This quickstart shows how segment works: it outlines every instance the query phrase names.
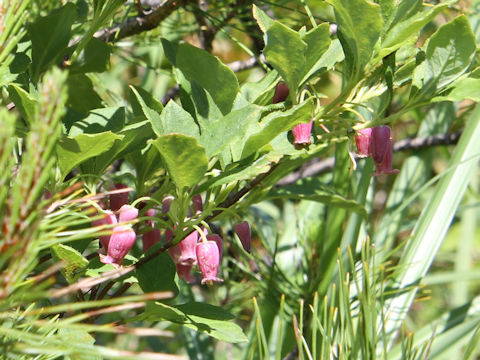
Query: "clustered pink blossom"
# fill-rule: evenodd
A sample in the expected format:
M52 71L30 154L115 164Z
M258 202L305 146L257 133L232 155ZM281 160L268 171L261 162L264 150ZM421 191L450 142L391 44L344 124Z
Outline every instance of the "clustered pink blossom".
M111 234L100 236L99 239L102 246L102 253L106 252L106 256L101 255L100 261L106 264L112 264L121 265L123 260L134 244L136 239L136 234L132 227L128 222L138 218L138 209L125 203L128 202L128 193L126 193L127 196L118 197L119 194L111 194L114 198L113 202L119 213L117 222L117 218L112 210L104 210L99 219L95 220L91 223L95 226L110 225L115 225L112 230ZM125 188L121 183L114 186L118 189ZM110 204L112 204L112 198L110 198Z
M191 282L195 280L192 274L193 267L197 266L203 276L201 284L210 284L223 281L218 275L223 249L223 239L217 234L210 234L204 226L191 232L180 242L169 248L168 252L176 266L178 275L187 282ZM110 206L114 205L115 210L111 209L103 210L92 223L93 226L103 226L108 229L108 225L111 229L111 234L99 236L101 247L100 261L107 264L121 265L125 257L134 245L137 235L130 222L138 218L139 210L133 206L128 204L128 192L126 195L115 193L110 195ZM148 251L154 244L162 241L161 229L155 228L155 217L157 213L155 209L151 208L145 211L144 215L150 218L145 221L145 225L148 230L143 233L142 238L143 252ZM251 233L249 223L245 221L234 226L234 230L246 251L250 252ZM203 210L203 203L201 195L195 195L192 199L192 213L198 216ZM168 213L174 198L168 195L162 202L162 213ZM172 242L173 234L172 229L168 228L164 231L164 244ZM119 189L127 188L122 184L116 184L114 188Z
M371 156L376 166L376 171L372 176L386 175L400 172L396 169L392 169L393 146L391 138L390 126L378 126L371 128L359 129L355 135L355 141L357 148L357 153L359 157L367 157Z

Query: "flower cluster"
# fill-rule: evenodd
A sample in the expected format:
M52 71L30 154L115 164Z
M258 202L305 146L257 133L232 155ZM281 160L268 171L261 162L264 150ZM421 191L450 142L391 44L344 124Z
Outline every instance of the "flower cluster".
M197 228L189 234L181 241L167 250L176 265L178 275L187 282L195 281L192 275L192 267L197 266L203 276L201 284L210 284L223 281L218 275L223 249L223 239L217 234L209 234L207 227ZM127 204L129 199L127 192L115 193L110 194L109 203L110 209L103 210L92 222L92 226L104 226L112 229L110 233L99 237L101 246L100 253L101 262L117 266L122 264L123 260L134 244L137 236L132 226L131 221L138 218L139 212L137 208ZM143 225L148 229L142 234L143 251L147 252L154 244L162 242L162 233L155 225L156 209L150 208L145 211L144 215L148 218ZM234 226L234 231L238 236L245 251L250 252L251 233L249 223L245 221ZM195 195L192 199L191 214L198 215L203 212L203 204L201 195ZM162 213L166 214L169 210L174 198L166 195L162 203ZM168 244L172 241L173 235L172 229L168 228L164 231L164 244ZM124 184L115 184L116 190L127 189Z
M357 149L357 155L360 157L367 157L371 156L373 159L376 167L376 171L372 176L386 175L400 172L396 169L392 169L393 146L391 138L391 134L390 127L386 126L375 126L377 127L358 130L354 137Z

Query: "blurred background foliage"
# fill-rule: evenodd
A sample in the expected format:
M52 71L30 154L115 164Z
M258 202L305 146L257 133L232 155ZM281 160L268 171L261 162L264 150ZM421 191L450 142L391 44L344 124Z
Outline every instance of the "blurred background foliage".
M84 199L26 222L34 225L33 263L20 265L23 277L19 292L9 298L0 297L2 350L5 357L46 359L69 355L71 359L122 358L168 358L166 354L178 354L194 359L267 359L388 358L422 359L475 358L478 354L478 297L480 231L479 170L476 166L444 240L428 273L424 278L391 352L379 345L390 340L378 324L385 301L394 297L395 290L390 283L397 272L406 272L402 257L419 218L428 211L439 187L428 181L441 179L461 162L451 165L455 144L395 152L394 167L403 170L399 175L371 178L373 162L359 159L353 172L347 150L353 151L351 139L322 150L321 158L336 157L335 167L316 175L312 183L298 183L305 193L318 184L328 184L365 207L367 216L336 207L327 202L306 200L279 193L253 193L265 200L258 203L250 197L233 212L214 223L224 240L224 257L221 271L226 284L210 288L175 280L180 289L174 305L195 301L216 305L232 313L249 341L236 343L218 341L166 317L161 321L141 317L134 303L148 300L136 280L128 275L95 289L108 297L100 306L115 306L117 296L137 296L124 301L126 309L93 315L74 306L87 302L78 291L55 299L50 291L69 286L68 280L57 274L36 283L36 277L49 271L54 264L49 257L51 244L67 243L86 256L97 253L91 242L98 235L89 231L88 196L102 190L97 183L122 182L135 188L135 168L131 161L115 162L101 175L105 178L87 181L82 189L74 188L79 174L69 172L66 181L53 184L51 179L40 188L56 189L60 195L52 200ZM98 108L125 107L128 119L134 124L131 85L139 87L165 105L170 98L177 99L175 70L165 53L162 38L174 43L185 41L210 52L227 64L260 56L264 46L263 34L252 15L253 3L274 19L296 31L310 24L309 12L317 23L336 22L333 6L323 1L293 1L184 1L154 29L106 43L96 65L105 69L87 73L66 61L49 67L69 68L69 79L55 69L35 90L43 93L39 107L59 102L57 121L64 115L62 102L67 105L70 116ZM429 102L436 93L423 104L399 115L390 123L394 140L454 132L479 119L473 112L478 94L457 101ZM415 43L397 50L397 61L415 58L415 52L443 25L462 14L467 16L478 44L480 17L478 0L450 3L422 28ZM308 84L324 106L334 102L345 86L345 63L341 62L335 70L324 72ZM94 17L94 8L103 1L74 0L77 12L70 41L81 38L88 33L88 24ZM24 19L26 26L56 11L70 1L31 0ZM397 86L385 115L396 114L412 99L411 78ZM243 219L249 221L253 229L252 254L245 253L232 231L233 225ZM136 3L127 1L116 8L101 26L107 28L139 14ZM22 33L13 62L21 68L13 79L28 91L34 87L18 53L29 43L28 35ZM2 139L12 136L29 139L11 111L2 110ZM258 64L236 74L241 85L263 79L266 75L265 67ZM376 106L375 99L367 99L354 109L369 122L373 116L368 108ZM55 202L45 199L30 204L29 211L40 213ZM476 53L467 75L478 80L478 57ZM91 277L102 264L91 257L89 267ZM145 15L158 4L152 0L142 2ZM12 103L3 81L2 102L6 106ZM127 265L142 256L137 244ZM31 302L32 307L47 308L22 317ZM321 249L330 237L333 245L330 252ZM52 93L48 78L62 88ZM423 2L423 8L438 6L441 2ZM133 197L146 195L149 189L137 190ZM21 155L22 141L11 145ZM442 324L442 316L453 319L451 323ZM16 347L13 339L23 338L23 343ZM2 260L2 271L8 268L8 261ZM60 326L62 317L73 319ZM434 335L440 335L438 343L432 343ZM154 186L161 175L151 180ZM6 183L18 181L12 176ZM57 311L54 306L67 306Z

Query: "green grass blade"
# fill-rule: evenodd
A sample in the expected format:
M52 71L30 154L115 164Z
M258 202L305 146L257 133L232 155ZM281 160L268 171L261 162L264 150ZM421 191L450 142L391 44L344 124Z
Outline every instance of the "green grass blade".
M480 107L477 107L473 113L456 148L449 164L449 170L440 181L429 204L425 208L416 224L408 244L399 263L399 269L393 278L392 287L399 289L405 289L417 284L424 277L433 261L448 230L450 223L463 196L477 162L480 151L477 143L480 136ZM392 343L401 324L405 318L409 308L415 297L417 286L403 292L389 300L385 304L385 313L386 319L378 318L379 323L383 322L386 333L390 338L388 343Z

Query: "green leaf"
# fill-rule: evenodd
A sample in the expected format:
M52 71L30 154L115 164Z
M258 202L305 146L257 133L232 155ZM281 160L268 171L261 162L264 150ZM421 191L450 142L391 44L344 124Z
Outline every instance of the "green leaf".
M110 56L112 51L109 45L102 41L95 38L92 38L88 43L80 55L75 62L71 65L69 69L71 73L84 73L93 72L100 73L105 71L109 68L110 60Z
M51 250L52 252L52 256L56 261L60 261L60 260L64 262L64 266L61 271L67 281L70 283L76 282L80 277L84 275L88 265L88 260L84 257L76 250L69 246L61 244L57 245L54 245Z
M203 50L186 43L179 45L176 60L177 67L181 70L188 80L195 82L208 91L223 114L227 114L231 110L234 101L239 89L238 81L233 71L216 57Z
M176 267L168 252L163 252L151 260L136 269L135 272L139 284L144 293L167 291L172 291L175 297L179 291L175 283Z
M261 30L265 33L270 27L274 22L274 20L269 17L266 13L254 4L252 7L252 12L253 16L257 22Z
M417 285L428 271L440 247L471 178L472 173L476 170L479 156L478 147L478 140L480 136L480 109L478 105L471 116L450 160L447 171L440 180L429 202L418 219L396 269L398 269L391 278L391 286L397 295L386 301L382 314L391 314L387 319L376 319L383 324L385 333L388 337L390 345L393 341L415 297ZM382 349L384 344L378 344Z
M304 76L301 83L309 79L305 75L312 72L311 71L317 63L322 57L329 48L331 43L329 28L329 25L326 23L320 25L306 33L301 39L307 44L305 55L305 63L303 67L302 75Z
M72 169L86 160L99 155L111 148L115 140L123 138L120 136L108 131L103 133L95 134L81 134L74 137L65 137L59 140L56 150L60 172L60 178L63 179L68 173Z
M16 53L14 58L12 62L10 63L9 68L12 74L19 74L24 72L29 68L27 67L31 64L31 60L29 56L22 52L18 52L20 53Z
M123 128L125 120L125 107L108 107L106 108L101 108L92 110L89 112L87 117L73 123L69 129L68 134L73 137L82 134L95 134L108 131L114 132L118 132ZM66 124L66 125L68 129L68 124Z
M79 329L71 329L67 327L62 327L57 331L61 338L64 344L73 343L85 345L93 345L95 342L95 338L86 331ZM87 354L83 354L80 352L75 352L64 358L67 360L100 360L103 358L99 355Z
M274 87L277 82L278 74L275 70L269 72L257 82L245 82L242 86L240 90L242 95L246 101L253 104L262 105L271 104Z
M71 35L71 28L76 18L76 7L73 3L69 2L59 10L51 15L41 18L28 27L28 29L32 44L32 78L37 81L40 74L44 71L51 65L59 61L65 54Z
M243 180L247 180L252 178L262 173L269 171L271 167L271 161L265 156L264 156L252 162L248 161L247 165L239 166L235 167L234 169L228 170L210 179L200 186L197 190L198 194L199 193L214 187Z
M388 31L381 45L381 50L378 57L380 59L397 50L404 45L416 40L418 38L420 30L436 16L440 12L452 2L438 4L427 11L418 13L413 16L407 18L403 21L395 25L392 29Z
M461 76L470 66L476 50L476 44L474 35L466 17L464 16L458 16L453 20L439 28L435 34L429 39L426 51L426 58L424 62L415 69L413 83L417 88L422 89L422 93L427 94L431 93L436 89L441 89Z
M182 190L186 187L190 187L198 183L203 177L207 169L208 161L205 151L205 148L198 144L195 138L179 134L171 134L161 136L152 142L159 152L168 171L173 181L176 185L178 189Z
M461 101L468 99L476 102L480 102L480 79L472 78L462 78L452 84L451 89L448 89L446 94L434 97L432 100L433 102L450 101L456 102Z
M292 129L292 127L300 123L310 121L313 105L310 98L302 103L293 107L287 111L281 112L274 112L265 117L260 124L258 130L250 136L243 147L241 158L243 159L261 150L262 147L268 144L277 137L280 133L288 131Z
M152 118L152 125L153 129L158 136L174 133L184 134L185 135L194 137L198 139L200 135L198 126L191 115L181 107L173 101L169 101L160 116L161 117Z
M330 42L329 48L327 50L318 60L307 73L302 80L301 83L303 83L313 76L315 74L321 70L325 71L333 69L334 65L344 60L345 56L340 41L337 39L335 39Z
M87 114L90 110L97 109L102 107L102 100L93 88L93 85L90 79L84 74L70 74L67 80L68 94L68 107L73 110L81 114Z
M344 196L337 192L335 188L324 184L317 178L305 178L292 185L284 186L271 190L266 197L271 198L282 198L302 200L309 200L324 203L328 205L353 211L366 217L366 210L362 205L353 200L345 198Z
M239 139L243 139L251 124L256 124L261 114L261 108L254 105L250 105L241 109L233 111L225 116L202 127L202 134L200 137L200 142L205 148L207 157L210 158L218 154L228 146Z
M132 106L133 113L137 116L144 116L148 118L151 114L151 110L153 110L159 114L163 111L163 107L162 103L155 98L150 93L143 89L143 88L131 85L129 88L131 93L130 97L130 101ZM148 120L152 121L151 119Z
M115 141L112 147L107 151L97 157L87 160L87 162L82 165L82 170L86 170L85 173L100 174L117 159L121 158L132 152L145 148L148 140L153 138L154 134L148 121L142 121L144 122L134 123L127 126L118 133L122 138Z
M11 73L8 65L0 65L0 86L2 86L2 87L9 84L14 81L17 77L17 75Z
M14 84L8 86L9 97L14 103L23 118L24 118L28 125L32 124L36 117L36 112L38 101L22 88Z
M334 8L336 21L338 25L338 34L343 47L350 73L355 77L361 73L371 57L376 43L380 35L383 26L383 22L379 5L363 0L327 0Z
M159 169L163 167L162 160L158 151L155 147L150 145L148 148L143 151L134 152L127 155L127 159L134 167L136 171L136 179L137 184L136 188L139 195L143 195L143 192L141 190L145 181L149 180Z
M232 314L219 307L204 303L193 302L175 306L171 306L157 302L148 304L145 313L140 315L138 319L151 321L168 320L186 326L199 332L205 333L210 336L222 341L233 343L245 342L247 339L239 326L229 320L235 318Z
M297 90L303 73L305 73L304 69L305 63L305 52L307 47L307 43L303 41L299 33L276 21L269 28L265 34L265 41L266 45L264 49L264 53L267 60L282 77L285 81L290 91L290 97L295 104L296 101Z

